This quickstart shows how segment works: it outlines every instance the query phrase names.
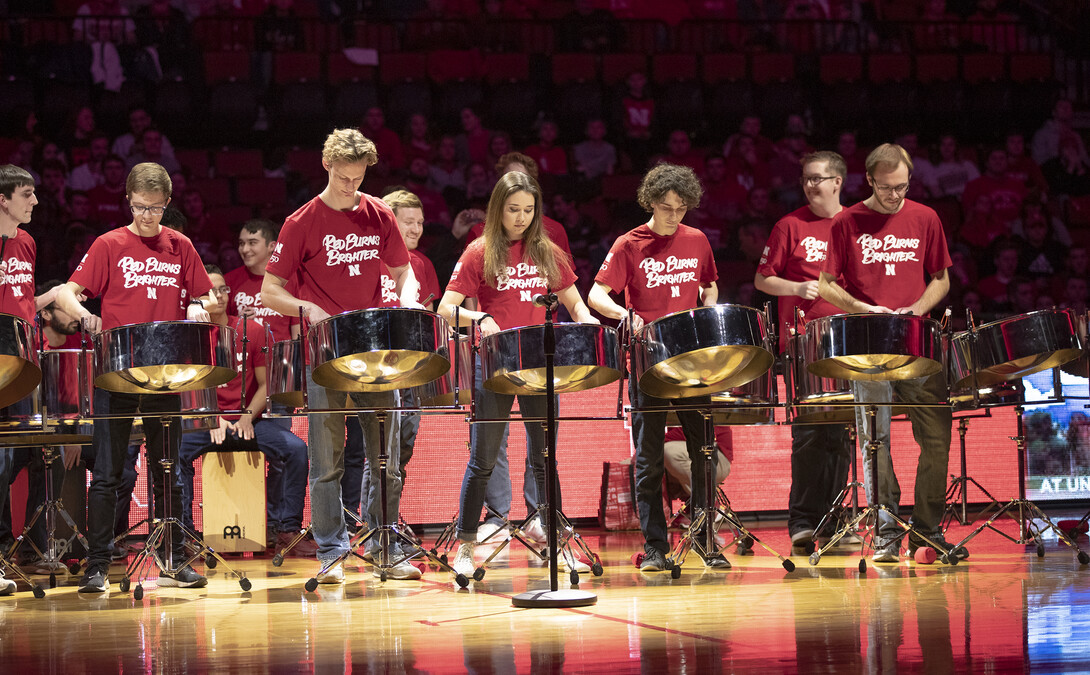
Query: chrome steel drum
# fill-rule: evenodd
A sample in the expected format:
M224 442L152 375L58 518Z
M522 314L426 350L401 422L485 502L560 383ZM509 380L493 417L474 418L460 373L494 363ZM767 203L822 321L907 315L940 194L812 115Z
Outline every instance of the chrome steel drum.
M41 351L39 356L44 380L40 386L41 401L47 425L54 433L80 437L79 440L66 441L65 444L84 444L90 442L93 431L91 417L93 413L93 372L94 352L90 350L85 352L75 349Z
M555 394L587 390L614 382L621 377L617 331L613 327L579 323L554 323L555 350L554 359L554 382ZM480 344L483 384L487 388L500 394L542 394L546 393L545 360L543 349L544 324L505 330L483 338Z
M1021 405L1024 401L1025 387L1020 379L979 388L975 403L973 394L970 389L951 391L949 398L954 412L985 408Z
M1082 347L1076 328L1075 315L1069 310L1041 310L989 323L955 335L950 346L950 367L952 390L969 389L975 372L977 387L991 386L1068 363L1082 355ZM971 351L975 353L975 359L971 359Z
M800 424L819 423L849 423L855 420L855 409L850 405L834 405L837 404L852 404L854 400L850 381L839 378L822 377L811 372L807 366L805 342L808 336L804 333L792 336L788 342L792 394L791 422Z
M425 310L404 308L378 308L350 312L330 317L311 326L307 338L314 381L321 386L342 391L380 392L412 387L432 381L447 372L451 363L440 351L449 329L445 320L437 314Z
M1083 352L1081 356L1062 365L1061 370L1072 375L1085 378L1090 377L1090 339L1088 339L1088 323L1090 323L1090 311L1076 316L1076 333L1083 348Z
M926 317L878 313L837 315L813 319L807 324L804 345L804 356L810 372L821 377L854 380L883 381L919 378L942 372L943 366L941 331L938 322Z
M35 389L41 380L41 371L38 364L38 355L33 336L33 329L30 323L23 319L9 314L0 314L0 407L11 405L23 399Z
M304 404L302 392L305 382L301 345L299 340L286 340L273 343L267 365L268 389L269 400L293 408L301 408Z
M710 396L714 405L761 406L766 407L741 407L734 409L715 409L712 415L713 423L720 426L735 425L754 425L774 423L775 387L775 373L770 368L767 373L745 384ZM667 414L666 426L680 426L676 411L670 410Z
M775 358L766 345L767 328L765 315L756 309L735 305L716 305L679 312L662 317L644 326L640 336L641 347L634 351L634 370L639 376L639 387L648 395L667 399L706 395L738 387L757 378L768 371Z
M457 404L462 405L470 403L472 393L472 371L474 364L469 336L459 335L456 341L452 339L448 340L446 346L440 349L440 353L449 358L449 354L453 351L454 357L451 361L451 367L445 374L431 382L412 388L421 406L449 406L455 404L455 387L454 378L457 370L458 385Z
M166 321L127 325L105 331L95 336L95 386L115 392L142 394L179 392L205 389L226 383L238 374L233 349L235 331L231 327L210 323L186 321Z

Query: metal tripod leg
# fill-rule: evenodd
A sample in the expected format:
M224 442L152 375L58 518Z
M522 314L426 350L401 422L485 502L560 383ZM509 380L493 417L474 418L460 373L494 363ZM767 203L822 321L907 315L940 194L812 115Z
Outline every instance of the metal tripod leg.
M149 534L143 548L129 564L119 587L124 593L129 590L133 577L137 577L137 583L133 588L134 598L140 600L144 595L143 581L148 578L147 572L154 563L163 573L174 574L185 568L201 557L210 556L223 566L226 572L239 578L240 586L244 592L251 590L251 583L244 573L236 572L221 555L207 545L199 534L184 525L173 513L172 486L175 480L175 459L172 455L170 437L173 425L180 419L172 416L166 416L162 419L163 433L163 450L160 462L162 479L163 503L162 507L163 517L151 521L155 526ZM190 544L194 552L179 563L175 558L174 543L175 527L180 535L182 548ZM153 476L148 465L149 512L154 516L153 491ZM158 553L161 544L165 555ZM210 563L209 568L217 566Z
M1082 565L1090 564L1090 556L1080 548L1073 538L1061 529L1034 503L1026 498L1026 446L1024 433L1023 406L1015 406L1017 435L1009 438L1015 442L1017 450L1017 466L1019 486L1019 497L1004 504L991 517L963 539L957 546L961 548L985 529L991 529L1017 545L1035 544L1038 557L1043 557L1045 553L1043 541L1041 535L1044 530L1049 529L1055 532L1060 542L1074 549L1078 562ZM1006 514L1018 523L1018 537L1013 537L994 526L995 521ZM1044 521L1045 528L1035 525L1035 520Z
M296 546L310 533L312 526L308 525L298 532L288 544L274 555L272 563L275 567L281 567L286 556ZM349 517L355 520L356 525L361 528L364 526L364 521L352 511L346 508L342 507L345 514Z
M886 504L870 504L844 527L837 531L826 545L813 553L809 558L810 565L817 565L823 555L857 527L861 523L867 520L870 525L869 539L872 551L879 541L879 529L882 520L881 515L885 513L889 522L903 530L896 538L898 542L908 534L912 534L937 551L946 550L928 536L913 528L909 523L902 519ZM866 444L870 462L869 478L872 488L872 494L875 500L880 500L878 478L878 454L881 444L876 437L876 427L877 405L870 404L866 406L867 423L870 441ZM940 561L956 566L958 559L957 551L961 548L960 544L951 551L940 554ZM858 566L861 573L866 571L866 556L860 558ZM862 551L866 551L865 541Z
M818 542L818 533L826 531L826 526L835 519L837 530L843 529L848 521L857 517L860 511L859 500L859 490L865 486L858 479L857 467L854 458L854 449L856 441L855 428L854 424L849 424L849 438L851 453L849 451L851 479L841 490L833 501L828 511L819 521L814 530L814 541L808 543L806 554L812 554ZM853 529L844 535L849 537L858 534ZM850 508L850 515L844 514ZM860 543L863 537L859 537Z
M963 417L959 419L958 429L960 440L960 476L953 477L945 498L946 506L941 525L943 533L956 521L960 525L968 525L991 509L998 507L998 501L977 481L967 474L967 460L966 437L968 429L969 417ZM968 489L970 484L980 490L989 500L989 504L979 513L975 517L970 517L968 511Z
M382 524L378 527L359 533L350 539L347 549L341 555L325 564L314 577L307 580L304 588L309 592L317 591L318 578L323 576L342 563L351 555L362 558L355 550L363 546L373 538L378 537L378 548L377 559L371 563L379 570L380 581L386 582L388 570L402 563L419 557L427 559L444 570L455 574L456 582L463 588L468 587L468 580L464 575L456 573L448 563L430 551L418 547L418 542L400 531L399 526L390 523L387 505L388 490L387 485L387 464L388 460L386 426L387 411L381 409L375 413L378 419L380 444L379 457L379 475ZM395 557L391 554L394 541L400 541L409 545L413 552Z

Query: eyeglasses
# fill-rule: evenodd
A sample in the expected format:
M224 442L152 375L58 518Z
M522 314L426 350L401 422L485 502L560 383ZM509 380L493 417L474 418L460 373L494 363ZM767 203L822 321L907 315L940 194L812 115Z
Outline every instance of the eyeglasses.
M229 295L231 289L227 286L218 286L220 287L215 287L211 289L212 293L219 295Z
M141 216L149 212L155 216L161 216L165 211L166 206L150 206L130 205L129 209L134 216Z
M819 186L822 182L836 178L836 176L828 176L813 175L809 176L804 176L800 178L800 184L815 187Z
M909 182L895 186L888 186L873 184L875 191L880 194L886 196L893 194L901 195L906 194L910 186Z

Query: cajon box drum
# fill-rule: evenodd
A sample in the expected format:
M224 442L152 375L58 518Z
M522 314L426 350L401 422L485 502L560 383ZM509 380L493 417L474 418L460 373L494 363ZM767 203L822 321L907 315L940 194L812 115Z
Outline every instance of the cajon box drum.
M240 452L209 452L202 457L202 500L204 541L218 552L255 552L266 550L265 458L260 451Z

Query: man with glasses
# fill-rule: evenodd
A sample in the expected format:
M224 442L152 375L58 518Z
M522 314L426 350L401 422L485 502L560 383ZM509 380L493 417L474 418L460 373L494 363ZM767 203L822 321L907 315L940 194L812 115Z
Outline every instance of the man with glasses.
M58 287L56 305L65 312L80 319L86 329L93 333L135 323L187 320L208 322L209 310L217 310L217 301L210 291L213 286L189 238L160 224L172 194L172 183L166 169L155 163L136 164L127 178L126 191L133 222L97 237L66 285ZM110 544L114 533L114 514L134 416L141 415L146 436L148 467L158 467L162 456L177 456L179 433L169 433L170 448L166 447L159 414L180 412L180 397L170 394L133 394L94 389L94 408L97 415L121 415L95 424L92 439L94 462L88 496L88 566L78 588L80 592L104 593L109 587ZM187 565L173 572L161 571L158 586L203 587L208 581ZM174 509L180 507L180 488L175 480L164 490L162 471L151 470L156 512L162 509L164 494L169 495ZM91 313L76 299L79 294L101 298L101 318ZM175 559L181 559L184 544L179 531L173 538Z
M617 238L597 274L588 298L590 306L607 318L624 321L633 310L632 331L665 315L698 307L715 305L718 297L717 272L711 248L704 233L681 222L688 210L697 208L704 192L692 168L662 163L645 174L637 193L638 204L651 213L650 220ZM668 569L666 554L670 551L662 495L666 412L632 413L632 439L636 449L636 502L645 543L641 571L662 571ZM703 457L704 423L700 413L692 410L676 411L685 437L692 470L692 511L705 507L705 477ZM677 399L664 399L643 394L634 377L629 380L629 394L633 408L710 404L710 396ZM723 568L731 566L721 554L703 551L706 566ZM615 302L609 294L625 292L625 307Z
M866 179L873 191L871 196L837 215L828 254L820 276L819 291L822 298L848 313L889 313L925 316L947 295L950 283L947 271L951 264L942 225L934 210L907 198L913 163L907 152L896 144L882 144L866 158ZM912 527L944 548L940 555L953 549L942 537L941 518L943 513L952 419L950 407L909 407L909 416L920 453L916 477ZM890 406L879 406L876 423L878 486L870 485L870 454L865 450L871 439L864 406L855 408L859 445L863 453L868 503L889 505L895 514L901 494L890 457ZM852 381L855 403L891 402L895 394L899 402L929 404L946 400L947 389L943 372L928 377L895 381ZM898 562L903 531L882 511L873 560L877 562ZM926 544L913 533L908 540L909 555ZM968 557L963 548L956 555Z
M267 398L266 357L262 350L266 343L266 334L262 326L253 319L246 319L246 336L248 343L243 351L243 328L238 318L227 315L227 300L231 292L220 269L213 265L206 265L218 305L210 314L212 323L235 328L235 353L241 357L237 365L241 373L241 359L245 359L245 413L238 415L225 415L218 418L218 426L210 431L190 432L183 437L179 457L179 476L182 482L182 519L188 527L193 528L192 511L194 470L193 463L198 456L210 451L242 451L256 449L283 468L278 493L268 495L271 514L279 519L274 525L277 531L277 548L285 548L301 530L309 467L306 444L279 421L261 417ZM226 411L239 410L243 403L242 378L236 378L216 390L219 409ZM310 557L316 554L317 548L312 539L302 539L289 553L297 557Z
M781 352L785 352L791 335L796 330L802 334L805 321L840 313L839 309L818 295L818 278L826 258L834 218L843 211L839 196L848 170L846 162L837 152L819 151L803 156L801 183L808 204L781 218L775 225L762 254L754 282L758 290L778 297L779 336ZM789 497L788 528L794 553L800 555L812 554L817 536L831 536L831 531L815 532L818 524L845 484L850 464L849 430L842 424L792 424L791 483ZM796 310L802 313L801 320L796 321Z

